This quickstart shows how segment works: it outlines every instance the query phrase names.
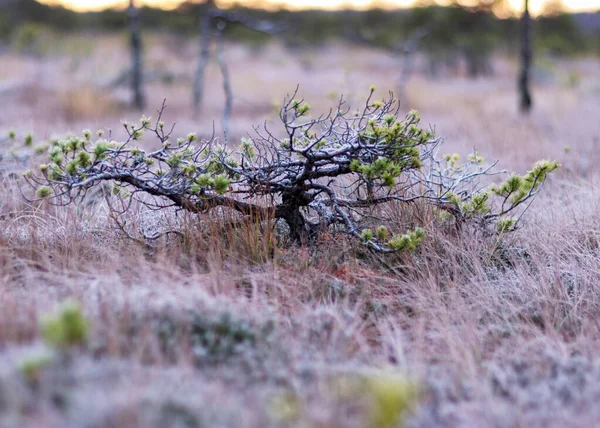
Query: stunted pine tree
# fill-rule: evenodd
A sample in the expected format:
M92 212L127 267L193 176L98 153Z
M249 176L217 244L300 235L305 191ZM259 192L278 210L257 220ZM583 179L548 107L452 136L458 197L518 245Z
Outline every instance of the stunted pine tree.
M557 162L541 161L523 176L512 175L500 185L484 185L481 180L498 173L494 164L485 166L479 154L474 153L463 163L454 155L438 157L441 141L433 132L421 126L419 115L413 111L403 118L398 117L398 106L393 97L379 101L373 100L373 90L360 111L348 109L343 99L326 115L311 119L309 105L294 95L286 99L280 112L282 128L278 131L256 128L254 135L242 139L236 148L223 146L214 137L204 141L193 134L176 138L161 120L164 104L156 120L143 117L139 123L123 123L129 137L122 142L100 138L93 142L90 131L53 142L48 154L48 163L40 166L39 173L27 172L24 177L37 191L37 196L55 204L64 205L82 200L90 189L107 181L115 184L123 212L135 202L157 209L173 207L196 213L204 213L219 209L236 213L240 222L260 222L270 219L280 219L289 225L291 239L303 244L325 231L347 234L374 251L386 253L413 249L423 240L428 224L416 225L410 230L392 231L381 208L391 204L407 205L419 202L429 206L442 221L453 221L460 227L475 227L491 233L495 230L502 233L513 230L529 204L541 189L548 174L558 167ZM147 134L152 135L161 145L154 151L143 150L135 145Z

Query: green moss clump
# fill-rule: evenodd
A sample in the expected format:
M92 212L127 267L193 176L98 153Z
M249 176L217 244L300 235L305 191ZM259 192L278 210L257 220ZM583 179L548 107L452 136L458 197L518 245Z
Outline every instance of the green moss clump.
M33 356L26 358L20 362L19 366L19 370L27 382L31 384L34 384L38 382L42 371L53 363L52 359L50 355L41 354L39 355Z
M399 426L402 422L407 412L412 408L416 401L418 396L418 388L414 383L397 376L374 376L366 380L365 385L365 389L372 399L372 403L369 421L370 428L391 428Z
M54 315L43 318L41 324L41 329L45 340L48 344L62 349L72 347L84 343L87 339L90 326L90 322L83 314L79 305L72 302L68 302L61 305L59 309Z
M33 144L33 136L30 132L30 134L27 134L24 139L24 145L27 147L31 147Z

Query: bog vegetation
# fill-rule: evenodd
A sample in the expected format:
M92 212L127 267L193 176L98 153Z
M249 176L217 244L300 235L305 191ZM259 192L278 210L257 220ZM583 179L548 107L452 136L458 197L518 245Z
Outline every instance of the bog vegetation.
M516 112L514 58L493 58L488 54L512 48L514 19L502 20L478 9L428 7L401 14L380 12L300 13L278 42L263 46L266 35L251 33L233 20L212 23L229 64L234 94L227 140L209 122L223 111L219 83L224 74L208 66L201 118L191 112L190 103L199 48L197 40L166 34L144 34L146 105L167 105L133 122L118 119L139 117L121 83L129 71L125 40L100 33L65 46L55 42L65 28L103 30L124 26L123 11L77 15L24 0L15 0L10 20L0 22L0 35L8 48L1 72L11 78L0 90L5 108L0 123L0 426L191 427L330 427L334 428L592 426L600 419L599 271L600 243L598 197L597 61L590 57L552 62L553 77L542 84L536 62L532 75L537 106L526 119ZM592 52L593 35L578 39L579 31L552 40L544 25L574 22L556 14L537 19L535 43L556 54ZM166 14L149 9L141 10L145 26L198 34L197 4ZM463 77L496 67L497 75L473 81L451 76L432 78L458 56L469 56ZM398 56L371 46L399 51L396 42L417 29L422 39L407 51L406 72L399 73ZM307 51L308 62L297 61L298 47L332 38L353 40ZM402 103L367 86L374 80L387 89L395 86L401 73ZM242 10L245 17L286 22L286 15ZM272 107L298 81L301 90ZM363 27L361 32L343 33L347 21ZM476 28L480 38L465 37L460 28Z
M176 138L174 126L168 127L162 120L165 103L155 119L143 116L139 122L122 122L128 138L122 142L112 140L110 131L86 131L37 145L33 135L18 136L12 131L5 140L22 145L44 161L36 169L24 172L23 177L32 189L22 185L24 195L38 205L56 205L58 210L89 200L96 189L106 192L108 182L111 192L104 195L116 223L134 207L144 206L152 210L167 211L173 208L198 215L215 210L235 212L234 216L218 215L219 221L234 229L260 224L259 231L274 226L277 220L287 223L286 245L312 247L319 253L323 234L343 234L375 253L390 253L416 250L431 228L435 234L446 223L454 233L480 236L491 244L517 228L530 203L542 188L549 174L560 166L554 161L539 161L527 174L495 178L504 175L475 152L463 163L457 155L443 155L443 141L421 125L418 112L412 111L402 118L393 96L378 101L372 87L363 108L353 111L342 99L328 114L312 118L310 106L295 93L286 99L279 114L281 129L257 128L234 149L218 143L216 136L203 141L194 134ZM249 323L225 313L213 315L185 312L142 317L127 326L132 338L149 328L164 358L177 360L181 344L190 349L196 365L215 364L239 358L262 358L275 334L273 323ZM40 322L39 330L47 347L22 357L18 369L31 389L38 390L44 383L44 374L72 370L81 351L104 352L101 338L90 337L91 322L75 302L67 302ZM420 386L408 376L374 373L336 375L326 381L336 399L365 405L363 426L397 427L418 402ZM395 230L382 208L405 210L415 204L434 214L429 223L414 224L412 230ZM301 398L287 393L277 393L268 406L272 419L284 424L302 417ZM147 135L159 141L152 152L137 147ZM208 236L215 231L208 227L200 233ZM336 290L333 295L342 298L345 291ZM374 306L367 310L376 314L381 310ZM129 238L123 227L120 233Z

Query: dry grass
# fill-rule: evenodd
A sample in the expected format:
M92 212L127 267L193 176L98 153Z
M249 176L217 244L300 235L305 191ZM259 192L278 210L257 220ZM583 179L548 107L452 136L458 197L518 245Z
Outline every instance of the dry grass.
M0 426L189 427L263 427L268 426L363 427L373 425L378 393L355 380L383 374L398 374L419 384L419 400L405 422L408 427L471 426L593 426L600 417L600 323L600 219L597 164L600 135L596 117L600 107L599 61L585 60L555 65L557 73L578 72L580 87L565 87L559 79L536 88L537 108L529 119L517 116L512 63L498 59L498 76L473 82L457 78L433 81L418 73L407 88L406 108L416 107L447 141L447 150L465 153L475 147L490 158L500 158L502 167L523 172L535 159L556 158L565 165L534 204L524 229L498 240L434 227L417 252L379 261L339 236L325 236L316 248L287 248L278 246L273 232L263 233L254 226L231 231L214 218L166 214L160 217L134 210L122 217L129 231L176 224L186 238L156 241L151 248L124 237L109 215L101 198L86 206L61 208L25 203L11 174L37 161L26 148L1 146L0 183ZM0 132L13 128L22 133L33 130L39 139L80 129L118 126L120 118L138 114L120 107L128 93L102 86L123 71L125 54L118 38L99 39L92 53L55 55L40 61L10 54L0 59L3 84L0 99L7 108L0 117ZM228 49L236 95L232 133L236 139L273 114L273 106L299 82L303 96L319 111L329 106L331 93L346 93L355 104L374 82L382 93L394 88L397 62L385 54L335 44L307 54L316 67L304 72L300 60L274 44L256 56L240 45ZM150 106L168 98L167 120L177 119L179 132L210 133L212 120L219 118L222 96L217 67L209 69L207 102L200 122L188 110L195 42L152 37L147 63L181 76L172 83L156 82L148 86ZM17 367L24 361L45 350L39 328L40 317L68 298L78 300L93 324L88 343L71 360L44 369L35 383L27 382ZM426 213L393 209L389 214L399 225Z

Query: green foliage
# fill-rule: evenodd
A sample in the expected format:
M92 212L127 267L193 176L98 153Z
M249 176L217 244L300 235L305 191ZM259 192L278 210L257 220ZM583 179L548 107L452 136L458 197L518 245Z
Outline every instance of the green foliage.
M41 186L43 187L38 188L37 192L37 196L40 198L44 199L49 197L52 193L52 191L50 187L46 186Z
M35 147L35 154L38 155L42 155L47 152L49 147L48 146L47 144L43 144Z
M504 233L508 232L513 228L515 224L515 220L511 218L503 218L505 219L500 219L496 224L496 228L497 232L501 234Z
M395 252L413 251L422 243L425 237L425 231L421 228L417 228L413 231L409 231L403 234L390 236L388 229L384 226L379 226L374 234L371 229L363 229L360 236L362 242L366 243L375 242L382 247Z
M504 181L497 185L493 185L480 189L476 192L461 192L460 196L451 190L444 193L444 198L452 208L450 210L452 217L457 218L462 221L478 219L487 222L494 223L497 232L502 233L514 230L515 222L509 215L522 204L531 202L532 198L536 195L547 178L548 174L560 167L556 161L538 161L530 171L523 175L512 174ZM457 154L445 156L446 171L451 173L467 175L476 167L481 171L486 171L482 165L483 158L476 152L468 157L469 163L465 164L460 164L460 158Z
M457 196L453 195L451 199L454 204L459 208L465 217L483 216L483 215L487 214L490 210L488 203L489 197L489 192L484 190L473 194L468 201L464 202L457 202Z
M79 163L77 162L78 161L74 159L70 161L67 164L65 169L68 174L72 175L76 175L78 171L78 169Z
M31 384L34 384L38 382L42 371L51 365L52 365L53 361L51 355L41 354L28 357L22 360L19 364L19 370L27 382Z
M369 241L373 239L374 235L372 230L368 229L364 229L361 234L362 239L365 241Z
M96 143L93 150L93 151L95 158L95 160L103 160L106 156L107 153L111 146L110 145L107 140L101 140L97 142Z
M215 190L218 194L224 194L228 189L230 184L230 180L225 176L221 175L219 175L215 177L213 186Z
M254 145L252 140L247 138L242 138L239 150L240 154L246 159L251 162L255 159L256 153Z
M90 324L89 320L84 316L79 305L73 302L67 302L62 304L55 314L42 318L41 327L44 338L47 343L59 349L67 349L82 344L87 340Z
M588 35L584 33L574 17L567 13L557 13L543 16L534 21L534 29L536 36L534 39L535 45L535 49L539 52L548 53L553 55L570 56L583 53L589 50L592 46L592 38Z
M359 174L368 182L372 183L376 181L386 187L394 187L397 178L406 171L413 169L419 169L422 165L418 147L426 144L435 136L431 133L417 126L420 119L417 112L413 111L408 114L406 121L398 121L394 115L383 115L381 122L371 120L367 127L360 135L363 141L374 144L384 143L389 157L381 156L375 158L353 159L350 163L349 167L351 171Z
M370 418L369 426L373 428L392 428L401 424L406 414L414 405L418 396L418 389L415 384L401 377L391 375L387 376L381 375L379 376L373 376L365 380L366 393L370 395L373 401Z
M414 250L425 238L425 230L421 228L417 228L413 231L409 231L402 235L395 235L387 242L384 244L390 249L401 252Z
M60 165L63 162L64 158L63 150L59 147L58 146L54 146L49 149L49 154L50 160L56 164L56 165Z
M272 398L269 403L269 410L278 422L292 422L297 420L301 415L302 406L303 404L300 398L296 394L290 393L283 393Z
M58 308L54 314L43 317L40 323L40 329L46 344L59 352L57 355L45 353L28 357L22 360L18 367L19 370L27 382L34 385L38 382L42 371L55 363L55 356L64 357L70 355L69 352L75 347L83 344L87 339L89 331L90 322L82 313L78 304L70 301L64 303Z
M389 236L389 232L387 228L384 226L379 226L378 228L377 226L376 233L377 239L382 241L386 240Z
M27 134L24 139L24 145L27 147L31 147L33 144L33 134Z
M8 39L10 48L22 54L41 57L60 52L68 42L60 39L61 31L55 28L46 20L41 20L44 22L34 22L33 20L23 22L13 28ZM2 20L0 17L0 25L2 25Z
M21 26L19 30L15 31L12 36L12 47L16 50L27 53L41 53L39 44L43 38L43 28L41 25L34 23L26 23Z
M82 167L87 167L91 165L91 157L89 153L84 151L82 151L77 154L76 162Z
M494 193L515 205L520 203L534 192L540 188L546 179L547 175L561 166L555 161L550 161L544 160L536 163L532 169L522 176L512 175L503 183L499 186L493 186L489 189Z

